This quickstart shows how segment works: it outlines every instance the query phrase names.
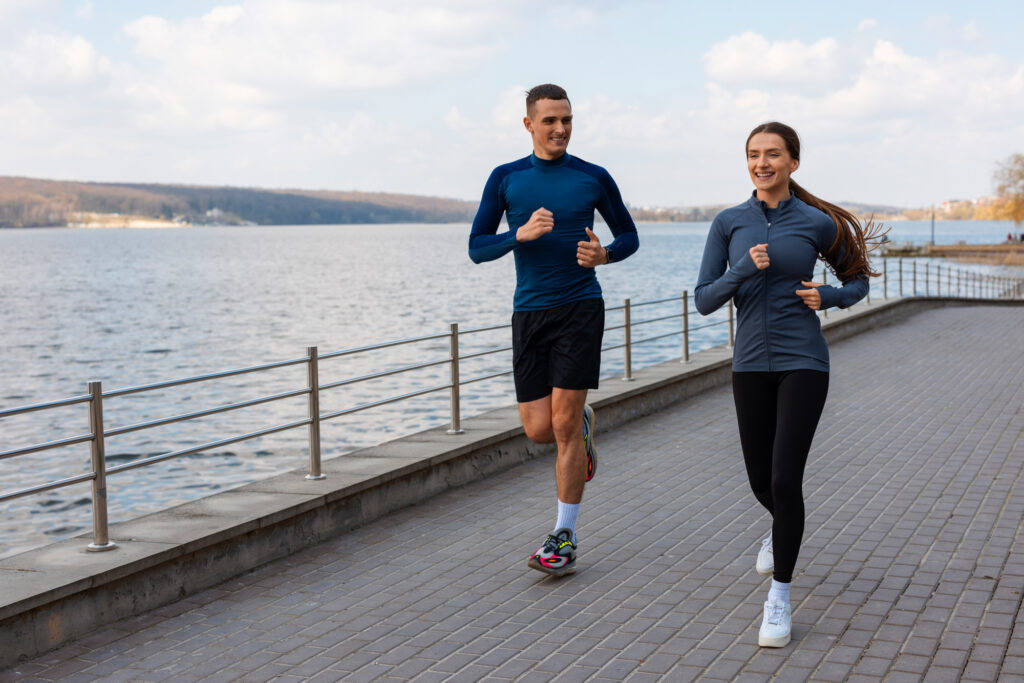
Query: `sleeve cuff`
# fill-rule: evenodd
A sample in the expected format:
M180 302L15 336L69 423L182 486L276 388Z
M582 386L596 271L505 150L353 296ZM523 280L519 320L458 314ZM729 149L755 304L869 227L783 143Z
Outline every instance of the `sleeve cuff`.
M834 307L839 306L839 293L837 289L830 285L822 285L818 290L821 301L820 308L823 310Z
M757 274L759 270L748 253L730 270L742 281L749 278Z

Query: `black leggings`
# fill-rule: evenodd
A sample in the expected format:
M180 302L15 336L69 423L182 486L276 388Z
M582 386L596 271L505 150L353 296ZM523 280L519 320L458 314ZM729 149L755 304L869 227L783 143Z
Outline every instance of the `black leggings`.
M803 474L812 440L827 396L829 372L810 370L794 370L781 372L733 372L733 386L741 443L750 484L756 498L772 515L773 550L775 563L774 580L781 582L791 582L804 527Z

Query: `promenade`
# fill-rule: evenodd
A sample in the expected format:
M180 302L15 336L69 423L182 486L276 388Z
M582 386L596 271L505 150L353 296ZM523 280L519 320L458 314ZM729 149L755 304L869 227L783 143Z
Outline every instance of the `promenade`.
M1024 308L977 305L934 309L833 344L831 389L805 476L808 521L793 587L793 642L782 650L757 648L757 628L769 581L753 572L755 552L770 523L747 487L729 388L720 387L609 432L598 430L599 468L581 509L579 572L556 580L526 568L525 561L551 526L554 501L552 458L541 458L446 493L166 607L102 628L82 640L0 672L0 681L266 681L660 680L989 681L1024 679L1024 536Z

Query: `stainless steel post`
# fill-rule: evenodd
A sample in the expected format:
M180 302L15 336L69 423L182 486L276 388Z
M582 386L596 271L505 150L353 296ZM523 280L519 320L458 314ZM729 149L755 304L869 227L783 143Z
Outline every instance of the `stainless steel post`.
M912 296L917 297L917 275L916 260L914 260L912 270Z
M631 370L631 314L630 299L626 298L624 302L624 374L621 380L628 381L633 381Z
M728 347L733 349L734 343L734 319L733 300L731 299L727 302L728 308Z
M903 279L902 258L898 258L898 277L899 293L899 297L902 298L903 296Z
M459 338L458 323L454 322L450 324L450 381L451 385L450 398L451 426L446 432L451 435L461 434L465 432L461 427L460 404L459 345Z
M690 363L689 325L688 314L688 291L684 291L682 295L683 345L683 363Z
M321 469L321 448L318 363L318 346L307 346L306 351L308 359L307 366L307 386L309 390L308 404L309 428L310 472L304 477L309 480L321 480L326 478Z
M108 531L108 509L105 461L105 438L103 422L102 395L102 383L98 381L88 382L88 391L90 395L89 408L90 431L92 436L91 445L91 464L94 477L92 481L93 497L92 506L94 529L94 541L87 546L87 550L95 552L107 551L116 548L116 544L109 540Z
M929 296L930 294L929 264L926 262L924 265L924 278L925 296Z
M887 258L883 258L883 299L887 300L888 296L888 285L887 262Z
M827 277L828 273L827 268L823 267L822 272L822 283L823 285L827 284ZM826 309L822 309L822 316L828 318L828 312Z

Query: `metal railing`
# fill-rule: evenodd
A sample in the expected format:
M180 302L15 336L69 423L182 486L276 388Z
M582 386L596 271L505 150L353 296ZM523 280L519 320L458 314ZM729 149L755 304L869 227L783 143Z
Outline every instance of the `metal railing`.
M461 386L512 375L511 369L462 378L459 370L468 361L510 351L510 344L460 354L460 341L463 337L511 328L510 323L460 330L458 323L451 323L447 332L385 342L321 354L316 346L307 347L304 357L103 392L101 381L89 381L86 394L43 403L0 410L0 419L27 413L88 404L89 433L0 452L0 460L89 442L91 471L0 495L1 502L86 482L92 482L93 541L86 547L92 551L105 551L117 547L108 537L107 498L107 476L288 430L307 427L310 481L326 478L321 469L321 424L328 420L431 393L448 391L450 406L450 434L463 434L461 423ZM120 397L304 364L307 378L305 387L204 409L112 428L104 426L104 403ZM306 397L308 417L108 467L106 463L106 440L111 437L302 396ZM728 324L727 346L733 347L735 323L732 301L726 318L691 326L691 296L687 290L679 296L635 303L626 298L622 306L609 307L607 311L622 311L622 325L606 326L605 332L622 330L623 342L602 347L602 352L624 350L622 380L633 380L633 347L677 336L681 339L681 362L690 363L692 332ZM926 262L919 282L917 261L908 268L897 258L897 296L904 297L904 277L909 276L913 296L942 296L986 299L1024 296L1024 279L980 274L948 266L931 269ZM447 340L448 356L321 384L320 362L397 347ZM448 382L323 413L319 402L324 392L394 375L448 365ZM679 320L680 327L634 340L633 332L645 326ZM633 320L633 310L672 304L676 312ZM889 298L889 259L884 259L882 268L883 298ZM823 270L823 282L828 282L828 272Z

